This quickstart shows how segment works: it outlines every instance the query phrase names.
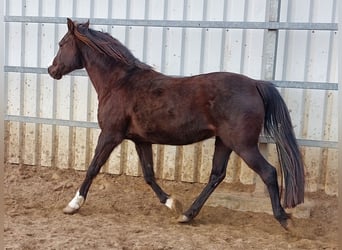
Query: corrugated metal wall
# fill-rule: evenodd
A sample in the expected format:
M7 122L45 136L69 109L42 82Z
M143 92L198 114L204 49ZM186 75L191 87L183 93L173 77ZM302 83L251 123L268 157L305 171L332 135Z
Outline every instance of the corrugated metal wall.
M57 44L66 31L66 16L80 20L90 19L92 28L110 33L130 48L134 55L158 70L171 75L192 75L213 71L228 71L241 73L254 78L274 80L285 99L291 112L296 134L301 143L306 166L307 191L325 190L329 194L337 194L337 73L337 0L312 0L295 1L261 0L257 1L211 0L105 0L101 1L87 0L5 0L5 97L7 101L6 120L6 147L5 158L6 162L33 165L52 166L85 170L92 157L99 131L96 127L97 96L85 73L77 72L58 81L52 79L45 73L58 48ZM201 143L181 147L154 145L155 174L160 178L193 182L206 182L210 171L213 151L213 138ZM141 175L134 144L126 140L112 154L103 171L116 174ZM255 174L234 155L230 159L226 181L247 184L255 183ZM278 166L274 145L268 144L264 151L271 163Z

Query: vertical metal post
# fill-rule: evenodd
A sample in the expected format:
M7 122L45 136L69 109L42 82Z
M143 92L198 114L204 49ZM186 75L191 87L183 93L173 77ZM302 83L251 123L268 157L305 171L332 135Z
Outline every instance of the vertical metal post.
M125 31L125 39L124 44L127 46L129 46L130 33L130 29L131 27L130 26L126 26ZM126 5L126 19L128 19L128 21L131 17L131 0L127 0Z
M242 30L241 48L241 53L240 68L239 72L240 74L244 74L245 72L244 73L245 62L246 48L245 43L246 45L246 38L247 30L245 29ZM249 5L249 1L245 1L244 6L244 14L243 21L246 22L247 22L248 17Z
M142 58L143 62L147 62L148 43L149 35L149 28L145 26L144 28L143 39L143 53ZM149 19L150 11L150 0L145 0L145 8L144 19L147 20Z
M35 142L36 140L35 148L36 152L34 161L35 165L41 166L42 144L42 124L35 124ZM37 74L36 83L37 87L36 94L36 117L40 117L41 109L41 74ZM42 53L40 47L41 49L42 39L42 25L44 24L37 24L38 26L37 53L37 66L39 67L43 66L41 64ZM42 16L42 4L43 4L42 0L39 0L38 13L39 16Z
M186 28L182 28L182 35L181 50L180 67L180 71L179 71L181 76L184 76L185 74L185 62L186 38ZM188 0L184 0L183 15L183 20L187 20L188 18Z
M333 107L332 109L333 102L330 96L331 91L325 90L325 94L322 101L323 105L323 113L324 111L322 122L322 136L324 140L329 140L331 133L331 119L332 113ZM328 56L328 61L326 69L326 75L325 82L331 82L331 74L333 50L334 36L334 32L330 31L329 39ZM322 148L321 152L322 158L323 166L327 166L328 162L328 155L330 150L327 148ZM331 23L334 23L336 18L337 12L337 0L334 0L332 4L333 5L332 10ZM325 179L327 174L328 168L326 167L322 167L320 170L320 183L326 183Z
M225 66L225 47L227 39L228 34L227 36L228 29L222 29L221 47L221 51L220 66L220 71L224 71L225 69L224 64ZM228 1L226 0L224 1L223 12L223 21L227 21L228 11L227 12L228 6Z
M168 28L163 27L162 30L162 44L161 61L161 72L164 73L165 73L166 69L166 43L168 35L167 32L168 34L167 30ZM163 20L167 20L168 18L169 1L167 0L165 0L164 3L164 7Z
M8 112L7 108L8 104L8 73L6 73L5 74L3 66L8 64L8 59L9 49L5 50L6 46L8 49L9 41L9 35L5 35L7 36L3 36L3 43L0 43L1 45L5 47L0 48L0 64L2 65L0 70L0 78L4 80L0 80L0 94L1 98L0 99L0 104L2 99L3 101L4 99L3 111L5 116ZM1 20L0 23L2 25L3 33L1 34L9 34L9 24L4 22L4 20ZM9 157L9 139L7 139L7 147L4 148L4 161L8 161ZM10 14L9 13L9 0L6 0L4 4L6 5L0 7L4 7L3 11L4 15L3 16ZM9 122L5 122L4 125L4 135L0 138L5 138L5 136L9 136L9 132L8 125L9 127ZM4 120L3 119L2 120L0 116L0 121ZM3 93L3 96L1 96L1 93ZM2 73L3 75L2 77L1 75ZM0 107L0 111L1 113L1 109Z
M68 156L68 168L73 168L75 164L75 150L71 150L75 147L76 143L76 128L74 127L69 127L68 136L68 147L69 151ZM75 106L75 76L70 75L70 84L69 91L70 95L69 104L70 108L69 109L69 120L74 120ZM77 1L74 1L72 7L72 18L75 18L77 13Z
M155 165L155 172L157 177L162 178L163 176L163 171L164 163L162 163L164 159L165 153L165 146L163 145L157 145L157 161ZM160 63L160 68L162 73L165 73L166 69L166 44L168 35L167 28L163 27L162 30L162 39L161 44L162 42L162 47ZM169 2L168 0L164 0L163 20L168 20ZM174 176L176 180L177 178L179 173L178 172L178 168L175 168L175 172Z
M200 58L199 73L204 73L205 53L207 44L206 36L207 38L208 29L206 28L202 28L201 35L201 45ZM203 21L207 21L208 11L208 2L209 1L205 0L203 2L203 10L202 19Z
M57 125L52 125L52 137L51 150L52 154L51 165L53 166L57 166L58 160L58 141L59 139L57 133L58 128ZM57 90L58 92L57 85L57 80L53 79L52 106L52 119L56 119L57 117ZM58 26L56 23L54 26L54 50L55 54L57 52L58 36ZM60 5L60 1L56 0L55 5L55 17L59 16Z
M5 36L1 36L0 49L0 103L0 138L1 142L4 138L4 116L5 108L7 104L5 100L5 91L4 93L5 87L4 77L5 53ZM1 34L5 34L4 19L4 8L5 3L1 4L0 5L0 16L2 17L0 21L0 32ZM0 167L4 166L3 165L4 159L4 151L2 146L5 144L1 143L0 143ZM0 172L3 173L3 171Z
M4 169L4 146L3 148L4 142L4 111L8 104L5 104L4 93L4 68L5 36L1 36L0 49L0 183L1 181L0 188L0 211L4 211L4 188L3 183L4 175L3 177ZM5 34L4 18L5 14L4 12L5 8L5 2L0 2L0 18L1 16L0 25L0 34ZM0 229L1 233L0 234L0 248L4 248L3 241L4 243L4 225L2 222ZM4 213L1 213L0 218L1 221L4 221Z
M86 140L85 161L85 168L90 164L94 150L92 146L92 142L93 134L94 129L88 128L86 128ZM90 122L92 121L92 116L91 112L92 108L92 103L93 95L92 84L88 76L87 87L87 121ZM108 11L107 13L108 19L112 19L112 10L113 2L114 1L110 0L108 2ZM95 5L94 0L92 0L90 4L91 4L90 11L90 18L94 18L94 7ZM107 32L111 34L111 25L107 25Z
M19 126L19 158L18 158L20 166L24 163L25 147L25 141L26 143L25 137L26 123L20 123ZM21 42L20 46L21 50L20 64L20 68L25 66L25 50L26 36L25 32L26 28L25 29L26 24L23 22L21 25ZM20 73L20 105L19 112L20 116L24 116L24 112L25 82L25 77L24 73ZM21 15L24 16L26 15L26 0L22 0Z
M263 55L262 62L262 78L267 81L274 80L276 65L277 46L278 38L278 30L265 30L264 35ZM266 21L273 22L279 22L279 16L281 0L268 0L267 2L266 17ZM256 183L255 194L258 195L263 195L267 193L265 189L265 185L260 178L256 178L255 183ZM267 159L268 151L266 143L260 143L259 148L265 159Z
M339 164L339 169L338 173L339 177L339 216L339 225L341 225L342 223L341 209L342 205L342 200L340 195L342 191L342 183L341 179L342 173L342 169L340 166L342 162L342 155L340 152L339 154L339 160L338 158ZM340 73L338 76L339 85L338 94L338 103L339 107L342 107L342 76ZM341 149L342 147L342 131L340 130L338 134L339 144L339 149ZM342 35L340 29L338 32L338 43L342 45ZM342 13L342 2L338 0L338 13ZM338 63L338 73L342 72L342 63ZM342 124L342 115L340 111L338 120L339 124ZM342 58L342 49L339 49L338 52L339 58ZM340 25L342 22L342 15L339 14L338 19ZM339 239L340 247L342 244L342 237L340 237ZM339 235L341 235L342 231L341 226L339 229Z

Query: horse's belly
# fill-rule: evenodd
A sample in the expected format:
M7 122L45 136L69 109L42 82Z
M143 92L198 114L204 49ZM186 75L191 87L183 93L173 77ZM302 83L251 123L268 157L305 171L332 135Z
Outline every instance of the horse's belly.
M167 133L160 133L156 134L152 133L147 135L147 138L153 143L157 144L176 145L185 145L190 144L204 140L213 136L215 136L213 132L209 130L204 130L202 131L198 131L195 133L183 133L181 132L172 134L165 132Z
M135 131L130 131L127 136L127 139L130 139L134 141L147 142L154 144L177 145L185 145L190 144L204 140L209 138L215 135L214 130L210 128L201 129L197 129L177 128L178 129L160 130L161 129L144 130L139 132Z
M157 144L182 145L190 144L196 142L209 138L215 135L215 126L211 124L204 112L197 106L193 106L181 101L169 103L165 101L166 102L160 102L160 107L156 104L153 106L157 106L160 108L153 109L149 107L142 108L143 106L132 115L129 131L131 138L134 138Z

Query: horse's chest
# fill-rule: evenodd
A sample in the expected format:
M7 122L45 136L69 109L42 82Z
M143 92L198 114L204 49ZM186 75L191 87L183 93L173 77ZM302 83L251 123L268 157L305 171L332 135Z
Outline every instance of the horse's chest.
M105 102L99 102L98 111L98 122L101 129L108 128L117 129L121 129L126 125L125 112L123 103L122 103L109 100Z

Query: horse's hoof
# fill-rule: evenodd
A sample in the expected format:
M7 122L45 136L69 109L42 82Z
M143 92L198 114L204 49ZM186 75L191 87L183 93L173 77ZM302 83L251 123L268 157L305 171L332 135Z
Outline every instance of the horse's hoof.
M187 223L192 220L187 216L185 215L181 215L178 219L177 221L180 223Z
M295 224L293 220L292 219L288 219L284 225L282 223L282 225L285 229L286 230L293 233L296 231L295 228Z
M73 208L71 206L67 205L63 210L63 213L66 214L70 214L71 215L77 212L79 209Z
M176 215L181 215L183 211L183 208L181 202L176 199L177 198L171 197L169 198L168 198L165 204L166 206L176 213Z
M288 231L292 231L293 230L295 226L293 221L292 218L291 214L287 214L286 213L287 217L288 218L279 220L280 223L283 228Z
M80 195L79 191L77 191L75 196L63 210L64 213L67 214L72 214L76 213L83 204L85 200L83 196Z

